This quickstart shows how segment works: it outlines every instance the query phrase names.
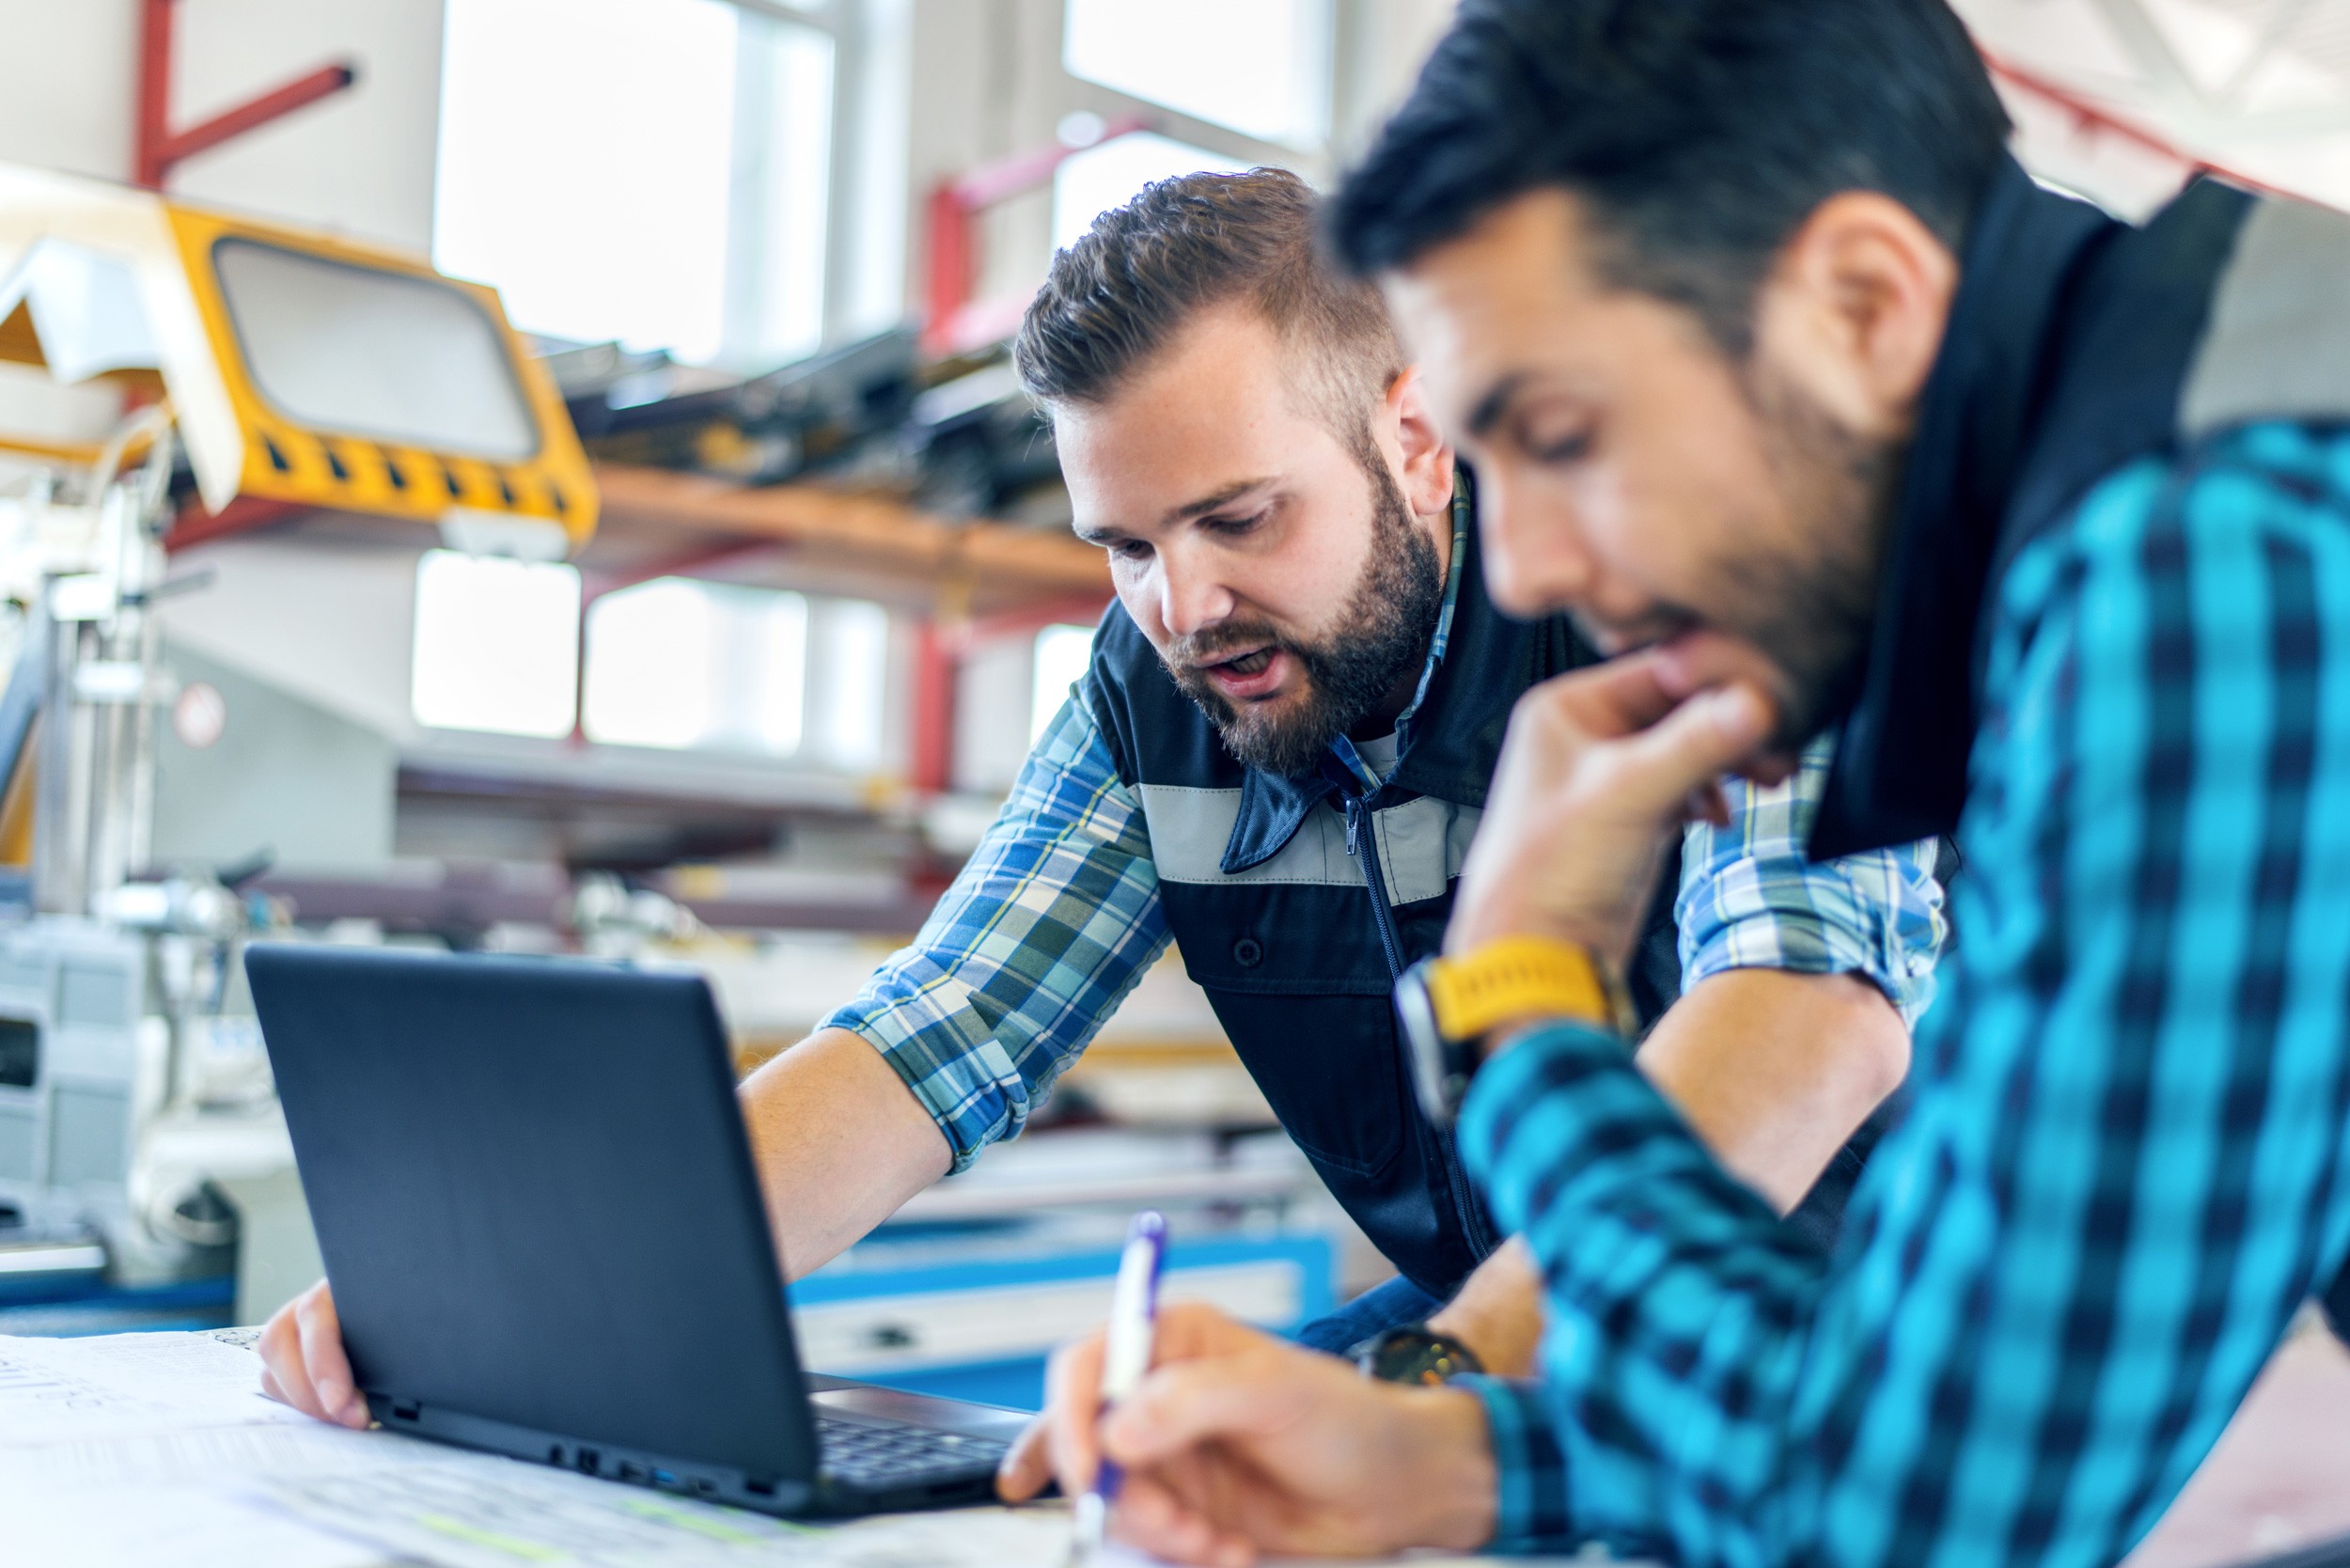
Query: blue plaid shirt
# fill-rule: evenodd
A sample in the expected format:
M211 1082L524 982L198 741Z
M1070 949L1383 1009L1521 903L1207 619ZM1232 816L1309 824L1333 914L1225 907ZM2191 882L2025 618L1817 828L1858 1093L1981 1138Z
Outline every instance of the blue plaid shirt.
M2268 424L2214 440L2180 464L2146 460L2107 478L2060 526L2028 545L1991 590L1987 692L1960 838L1969 869L1954 889L1960 943L1944 1001L1923 1022L1911 1113L1872 1158L1832 1259L1796 1246L1760 1200L1725 1175L1609 1036L1559 1026L1495 1059L1472 1088L1461 1144L1505 1226L1526 1235L1544 1271L1553 1319L1541 1386L1479 1380L1501 1471L1499 1541L1521 1547L1596 1540L1692 1564L2107 1564L2147 1531L2210 1448L2306 1294L2341 1266L2350 1241L2350 434Z
M994 1140L1013 1136L1170 940L1141 805L1119 778L1108 745L1082 696L1065 704L1032 751L1001 812L912 944L885 962L857 996L819 1025L858 1032L882 1052L944 1131L960 1171ZM1828 755L1819 747L1794 780L1770 790L1732 785L1731 826L1690 828L1678 906L1684 988L1725 969L1763 966L1810 973L1864 972L1910 1017L1930 1000L1943 926L1933 841L1813 866L1803 850ZM1471 514L1465 497L1455 506L1454 570L1418 692L1424 694L1448 644ZM1356 751L1341 738L1338 755L1376 782Z

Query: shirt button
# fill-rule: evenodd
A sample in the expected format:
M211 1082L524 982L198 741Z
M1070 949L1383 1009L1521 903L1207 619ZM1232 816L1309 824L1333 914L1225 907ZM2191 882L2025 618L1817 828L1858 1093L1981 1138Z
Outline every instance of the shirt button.
M1261 944L1252 936L1242 936L1232 946L1232 956L1236 963L1245 968L1255 968L1261 963L1264 955Z

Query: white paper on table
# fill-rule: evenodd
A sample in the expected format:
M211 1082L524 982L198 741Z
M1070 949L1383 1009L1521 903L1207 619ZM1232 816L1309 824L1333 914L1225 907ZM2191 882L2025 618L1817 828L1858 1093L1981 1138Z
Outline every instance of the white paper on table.
M387 1560L376 1546L324 1532L217 1488L183 1485L136 1489L76 1486L38 1489L0 1486L0 1507L7 1518L0 1529L0 1552L11 1568L374 1568Z
M80 1339L0 1338L0 1447L226 1425L308 1419L259 1393L258 1360L252 1353L200 1333L151 1333Z

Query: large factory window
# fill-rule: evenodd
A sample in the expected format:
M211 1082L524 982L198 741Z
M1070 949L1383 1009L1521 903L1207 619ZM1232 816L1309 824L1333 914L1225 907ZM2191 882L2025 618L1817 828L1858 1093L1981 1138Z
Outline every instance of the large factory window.
M581 587L578 572L568 565L526 562L437 550L425 553L417 568L412 655L411 708L418 725L556 739L572 732L576 708Z
M1333 24L1332 0L1066 0L1064 68L1073 75L1265 141L1308 150L1318 148L1329 135Z
M806 698L808 605L795 593L666 577L603 596L588 613L582 728L588 739L601 743L668 748L713 748L784 756L800 747Z
M1068 624L1046 627L1037 634L1033 643L1030 745L1040 739L1057 713L1071 695L1071 687L1084 674L1091 655L1094 628L1089 625Z
M869 773L882 766L887 701L890 626L888 613L880 604L863 600L829 599L817 602L811 608L808 735L810 749L824 764L852 773Z
M684 361L770 365L812 350L822 331L834 46L828 34L716 0L447 0L433 258L442 271L495 284L518 326L558 337L668 350Z

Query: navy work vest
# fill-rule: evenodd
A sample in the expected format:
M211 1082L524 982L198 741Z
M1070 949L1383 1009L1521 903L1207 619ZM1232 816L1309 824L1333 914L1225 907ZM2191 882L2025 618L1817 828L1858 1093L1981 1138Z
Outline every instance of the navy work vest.
M1190 977L1206 991L1231 1042L1287 1130L1340 1203L1400 1272L1434 1295L1448 1296L1498 1241L1449 1144L1418 1110L1390 1000L1400 969L1439 949L1458 875L1483 805L1513 702L1529 686L1596 658L1561 618L1524 623L1502 616L1485 597L1472 529L1447 648L1417 713L1400 729L1398 762L1386 783L1365 796L1340 782L1336 762L1322 775L1291 779L1243 767L1225 748L1212 722L1174 683L1154 649L1119 604L1103 619L1083 693L1147 822L1166 915ZM1678 994L1669 875L1631 978L1647 1023Z

